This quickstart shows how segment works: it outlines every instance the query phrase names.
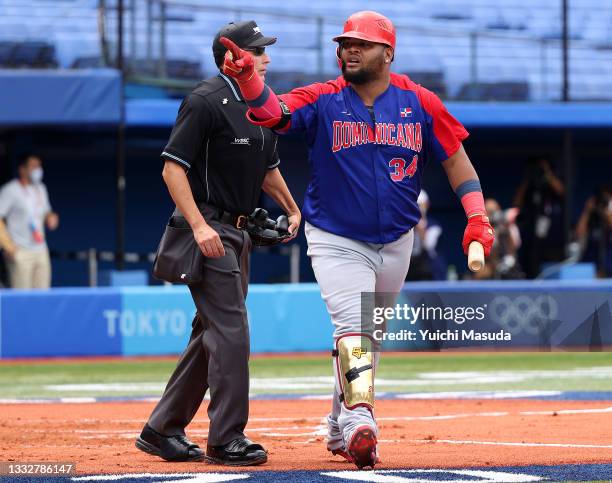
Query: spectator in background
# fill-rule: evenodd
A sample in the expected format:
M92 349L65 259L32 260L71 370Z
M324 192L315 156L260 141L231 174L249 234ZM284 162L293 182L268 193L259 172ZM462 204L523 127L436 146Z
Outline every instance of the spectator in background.
M442 233L442 228L437 221L427 216L430 203L428 193L422 189L417 199L417 203L421 212L421 218L414 229L414 241L410 265L406 280L442 280L446 279L446 263L442 257L437 253L437 247L439 239Z
M582 260L596 263L599 277L612 277L612 185L607 185L599 188L586 202L576 227L576 236L584 250Z
M564 258L564 242L562 208L562 202L565 195L565 187L558 177L554 174L549 158L540 155L528 161L524 177L515 194L514 205L521 211L517 220L523 242L521 253L521 264L524 268L528 278L536 278L540 271L542 261L558 261Z
M521 245L521 237L519 229L515 222L519 210L515 208L506 210L502 210L496 199L488 198L485 202L485 207L491 224L494 228L496 234L496 238L490 256L482 270L473 274L472 278L477 279L521 279L525 277L518 261L518 250Z
M50 230L55 230L59 223L59 217L51 208L47 190L42 181L43 177L42 161L38 155L27 155L18 165L18 178L6 183L0 190L0 245L3 249L11 287L20 289L37 288L49 288L51 279L51 271L49 254L45 239L45 226Z

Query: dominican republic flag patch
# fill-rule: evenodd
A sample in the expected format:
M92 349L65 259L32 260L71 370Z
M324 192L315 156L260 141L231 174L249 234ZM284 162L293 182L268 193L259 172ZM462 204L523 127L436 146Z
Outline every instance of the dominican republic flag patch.
M400 110L400 116L404 118L406 117L410 117L412 114L412 108L408 107L406 107Z

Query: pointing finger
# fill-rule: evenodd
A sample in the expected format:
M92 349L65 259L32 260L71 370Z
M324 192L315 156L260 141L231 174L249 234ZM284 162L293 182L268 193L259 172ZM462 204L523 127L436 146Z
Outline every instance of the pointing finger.
M233 57L237 59L241 57L241 49L231 40L225 37L221 37L220 42L229 50Z

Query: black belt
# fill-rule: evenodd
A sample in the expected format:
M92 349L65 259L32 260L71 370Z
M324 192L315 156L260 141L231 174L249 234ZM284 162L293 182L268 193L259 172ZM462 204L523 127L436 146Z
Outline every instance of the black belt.
M201 212L208 212L213 211L216 215L214 218L218 219L222 223L231 225L236 228L241 230L246 228L247 221L248 215L231 213L220 208L216 207L212 205L201 203L196 203Z
M246 228L247 219L247 215L237 215L227 212L223 210L219 209L220 214L219 219L222 223L229 224L233 226L238 229L242 230Z

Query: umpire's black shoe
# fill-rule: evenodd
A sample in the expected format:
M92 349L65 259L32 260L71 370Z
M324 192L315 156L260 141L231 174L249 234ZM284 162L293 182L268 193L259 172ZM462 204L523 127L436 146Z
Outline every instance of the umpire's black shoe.
M204 453L199 446L190 441L185 435L165 436L155 431L146 423L140 435L136 440L135 445L140 450L153 455L158 456L167 461L179 462L194 461L203 461L204 457Z
M246 466L264 464L267 460L267 451L259 444L254 443L245 437L240 437L224 445L216 446L208 445L205 460L209 463L233 466Z

